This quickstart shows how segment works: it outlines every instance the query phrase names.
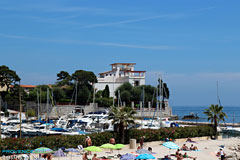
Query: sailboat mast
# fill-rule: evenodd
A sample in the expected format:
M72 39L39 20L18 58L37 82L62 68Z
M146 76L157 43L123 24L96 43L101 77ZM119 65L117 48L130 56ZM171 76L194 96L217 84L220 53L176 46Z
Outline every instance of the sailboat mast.
M75 99L75 105L77 105L77 93L78 85L78 81L76 81L76 85L75 88L76 92Z
M40 113L39 115L40 110L39 101L39 90L37 88L37 100L38 112L38 121L40 118Z
M163 95L163 92L162 87L163 89L162 82L163 84L161 77L159 80L159 90L160 94L159 92L160 106L160 127L162 127L162 99L161 98ZM162 96L161 96L161 95L162 95Z
M46 118L48 122L49 120L49 88L47 88L47 105L46 103L47 107L47 118Z
M144 86L143 88L143 93L142 106L142 118L144 118L144 106L145 98L144 100L145 95Z
M20 139L22 135L21 133L22 119L22 110L21 97L21 90L20 81L19 84L19 98L20 112Z
M217 100L220 107L221 105L221 103L219 95L219 90L218 81L216 82L217 88Z
M95 84L93 82L93 104L95 108Z
M39 97L39 102L40 100L39 107L39 111L41 112L41 88L40 86ZM41 115L41 113L39 114Z
M2 103L1 105L2 99L1 92L0 94L0 140L1 138L1 111Z

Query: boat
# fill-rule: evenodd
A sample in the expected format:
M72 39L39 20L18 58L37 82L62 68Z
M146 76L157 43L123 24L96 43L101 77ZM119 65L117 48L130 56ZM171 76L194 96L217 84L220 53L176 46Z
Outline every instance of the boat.
M186 115L181 119L185 120L189 120L190 118L190 120L195 119L199 119L199 117L197 116L198 115L192 112L188 115Z

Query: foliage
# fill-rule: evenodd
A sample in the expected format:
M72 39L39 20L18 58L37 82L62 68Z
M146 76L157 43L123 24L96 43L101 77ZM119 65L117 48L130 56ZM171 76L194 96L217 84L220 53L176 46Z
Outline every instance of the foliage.
M10 68L4 65L3 65L1 66L0 67L0 85L1 87L5 87L7 88L6 92L8 92L12 84L14 86L18 81L19 83L21 79L20 78L17 74L16 71L14 71L10 69L8 69Z
M34 110L33 109L29 109L28 111L27 109L26 116L29 117L34 117L36 115Z
M97 91L97 93L95 95L96 98L102 98L102 96L103 90L101 90Z
M88 87L84 85L85 86L83 86L78 90L78 94L77 98L78 96L77 103L83 105L89 104L87 103L90 102L91 94L91 93L88 88Z
M25 105L25 97L27 96L25 92L22 88L18 87L20 86L16 84L15 86L11 88L11 92L9 92L6 94L4 99L7 104L8 109L17 110L19 110L19 88L22 96L21 101L21 103L24 107Z
M102 97L105 98L109 98L110 96L109 86L107 85L106 84L105 88L102 93Z
M125 131L128 125L130 124L134 124L134 114L137 112L130 107L111 107L109 115L109 119L111 119L113 120L112 123L118 126L117 128L120 138L121 143L124 143L125 141Z
M210 126L194 126L192 127L187 127L169 128L162 128L157 130L147 129L137 130L139 129L132 129L128 131L126 135L126 139L131 139L133 138L138 140L139 142L140 138L140 137L145 136L144 141L146 142L157 141L161 141L166 139L167 138L177 139L181 138L196 137L210 136L214 135L214 131L212 127Z
M108 107L112 106L113 102L113 98L96 98L95 102L99 104L97 105L100 107Z
M66 98L66 95L64 91L62 91L64 90L58 87L54 87L53 89L52 87L53 93L53 97L56 102L58 102L63 99Z
M76 81L81 85L89 86L90 84L98 82L97 81L97 79L94 73L90 71L78 70L76 70L72 75L72 79Z
M37 87L32 90L31 89L27 98L28 101L36 101L37 103L37 91L40 97L41 103L46 103L47 99L47 89L49 89L49 94L51 94L51 90L49 86L47 85L38 85Z
M210 119L213 124L214 130L217 135L217 128L218 124L221 120L225 121L225 119L223 118L227 117L226 113L223 112L223 106L213 105L213 103L210 107L209 105L209 108L205 110L204 114L206 114L208 118L209 121Z
M153 103L153 104L151 105L156 106L156 88L150 85L135 86L133 87L129 82L125 83L119 87L117 89L115 92L116 97L118 98L118 91L120 90L120 97L122 102L126 102L126 105L128 106L132 105L129 103L132 101L139 103L138 102L143 100L143 89L144 91L144 100L145 102L149 101Z
M129 104L131 99L131 95L129 91L128 90L124 90L124 91L120 93L122 103L123 102L127 102L125 103Z
M65 71L60 71L57 75L58 79L57 77L57 85L60 86L70 85L71 83L71 79L72 79L69 73Z

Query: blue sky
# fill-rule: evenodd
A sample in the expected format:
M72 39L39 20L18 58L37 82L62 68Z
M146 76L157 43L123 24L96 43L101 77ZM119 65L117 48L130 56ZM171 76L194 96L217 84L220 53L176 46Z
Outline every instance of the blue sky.
M39 0L31 1L23 0L1 1L0 3L0 50L1 64L8 66L19 74L24 84L42 84L55 82L57 73L62 70L71 73L78 69L90 70L99 73L110 69L109 64L116 62L137 62L136 69L147 71L147 84L156 85L157 76L161 75L168 84L171 92L170 105L206 105L217 103L216 92L216 81L219 81L219 92L223 105L240 105L240 65L239 61L240 57L239 51L240 33L239 9L240 1L204 0L171 0L167 1L159 0L123 0L119 1L101 0Z

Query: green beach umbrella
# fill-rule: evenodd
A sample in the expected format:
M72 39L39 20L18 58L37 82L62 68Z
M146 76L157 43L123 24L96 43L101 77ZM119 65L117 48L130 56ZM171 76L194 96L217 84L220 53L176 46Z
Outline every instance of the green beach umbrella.
M104 144L100 146L101 148L110 149L115 149L115 146L112 144L106 143L108 144Z
M86 151L97 152L101 152L102 151L99 147L93 146L91 146L83 149Z
M41 147L39 148L38 148L34 150L33 151L32 153L40 154L51 153L54 151L50 149L45 147Z
M125 147L125 145L121 144L115 144L114 146L116 147L113 149L121 149Z

